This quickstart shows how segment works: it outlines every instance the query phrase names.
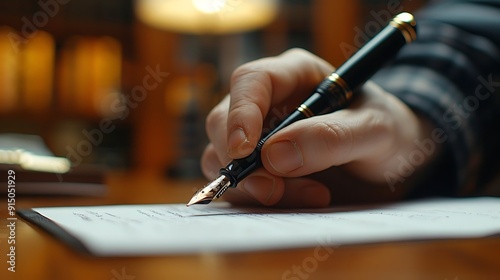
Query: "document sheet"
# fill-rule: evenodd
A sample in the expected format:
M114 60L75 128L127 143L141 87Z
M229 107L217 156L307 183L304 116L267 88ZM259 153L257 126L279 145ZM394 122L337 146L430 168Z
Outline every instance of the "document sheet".
M432 199L374 206L304 210L294 210L259 208L238 208L222 202L188 207L182 204L148 205L128 205L34 208L28 211L21 211L22 216L47 229L63 240L76 241L86 251L92 254L102 256L147 255L210 252L236 252L241 251L323 246L337 246L346 244L379 242L405 240L482 237L500 233L500 198L484 197L461 199Z

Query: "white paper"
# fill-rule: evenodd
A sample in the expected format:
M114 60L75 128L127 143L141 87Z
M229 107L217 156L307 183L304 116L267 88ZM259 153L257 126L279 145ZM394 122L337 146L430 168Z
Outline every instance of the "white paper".
M345 244L414 239L480 237L500 233L500 198L485 197L464 199L434 199L354 209L337 208L313 210L278 210L261 208L255 209L234 208L224 203L216 203L187 207L182 204L150 205L130 205L71 207L37 208L33 210L53 221L78 239L94 254L103 256L124 255L142 255L209 252L227 252L300 247L308 246L312 247L329 245L333 246Z

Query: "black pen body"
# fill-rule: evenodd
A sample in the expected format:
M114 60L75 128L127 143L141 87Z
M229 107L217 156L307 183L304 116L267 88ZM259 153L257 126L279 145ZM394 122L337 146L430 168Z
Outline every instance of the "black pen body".
M242 180L258 168L262 167L261 154L262 146L272 135L294 122L307 118L336 111L346 107L353 97L353 92L366 81L385 64L395 56L402 47L416 39L416 25L412 15L407 13L402 13L394 18L391 22L352 56L333 73L324 79L305 101L270 132L262 137L255 149L249 156L231 161L226 167L220 170L220 174L226 176L231 182L230 187L235 187Z
M240 159L236 159L231 161L225 168L220 169L220 175L224 175L229 178L231 183L230 187L235 187L237 183L238 183L246 177L251 173L262 166L261 153L262 147L267 140L278 131L292 123L300 120L306 118L303 114L296 110L289 115L276 127L270 132L266 135L261 138L253 152L248 156Z

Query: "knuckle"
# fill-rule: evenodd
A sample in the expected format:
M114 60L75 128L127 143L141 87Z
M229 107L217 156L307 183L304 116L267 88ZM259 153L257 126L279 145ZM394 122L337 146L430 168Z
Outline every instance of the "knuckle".
M272 71L269 69L262 69L259 67L247 67L236 69L232 76L232 86L238 85L238 93L241 94L248 95L248 97L252 97L255 94L266 92L272 84L270 75L269 71ZM235 93L232 89L230 94L234 95ZM253 94L249 94L248 90Z
M265 69L259 66L259 60L256 61L244 64L236 68L233 72L231 78L231 84L235 84L238 81L245 79L250 79L252 80L262 76L266 74Z
M201 168L204 175L208 178L212 178L216 176L219 167L217 163L218 163L218 159L214 146L210 143L205 149L202 155L201 160Z
M315 128L318 136L318 140L322 142L322 146L326 149L325 153L332 156L340 158L345 158L351 153L353 144L353 134L351 129L347 125L337 122L325 122L327 121L315 124Z
M231 122L236 122L236 123L248 121L248 119L241 119L242 117L244 118L248 116L248 113L252 113L256 112L260 113L260 109L255 103L249 102L245 100L239 100L234 102L228 116L229 116L229 120L231 120Z
M370 110L366 110L363 112L365 116L363 122L364 127L364 131L379 138L388 139L392 139L392 137L386 137L391 135L395 135L396 121L393 117L389 117L385 112L380 109L372 109Z
M295 47L284 52L283 55L286 56L290 55L291 56L308 56L308 57L312 56L312 54L306 50L301 48Z
M237 119L240 113L246 116L254 114L257 115L261 115L266 113L270 104L271 95L273 91L271 78L269 72L265 70L257 68L239 68L233 73L232 80L232 87L230 92L231 98L229 108L229 120Z
M397 149L397 148L401 142L401 131L397 127L396 120L393 118L385 116L381 116L379 113L378 116L373 118L373 120L368 124L373 133L372 134L377 136L377 139L380 139L379 144L379 152L385 152Z

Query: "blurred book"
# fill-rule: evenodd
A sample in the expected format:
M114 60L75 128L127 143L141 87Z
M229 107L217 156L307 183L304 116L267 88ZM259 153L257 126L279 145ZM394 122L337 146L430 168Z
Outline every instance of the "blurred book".
M106 194L106 187L104 183L104 176L102 167L86 165L72 166L70 161L63 157L58 157L53 154L40 136L35 135L13 134L0 134L0 171L5 172L12 169L15 173L16 194L21 195L71 195L100 196ZM8 188L0 188L0 193L5 193ZM2 176L2 181L7 180L7 176Z

